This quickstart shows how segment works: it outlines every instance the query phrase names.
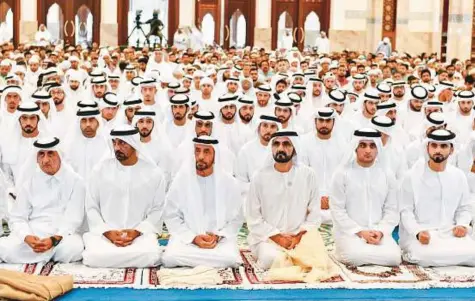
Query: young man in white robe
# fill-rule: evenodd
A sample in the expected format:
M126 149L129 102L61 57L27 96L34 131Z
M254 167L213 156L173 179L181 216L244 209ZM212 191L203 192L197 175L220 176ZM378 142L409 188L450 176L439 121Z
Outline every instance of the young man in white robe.
M117 117L119 109L119 104L118 99L116 94L111 92L106 92L99 103L99 108L101 112L102 122L104 126L104 133L110 133L113 127L119 122Z
M406 132L409 133L414 129L419 128L424 119L424 113L422 110L422 106L424 102L428 100L428 93L426 89L421 86L416 86L409 91L411 95L407 102L407 106L402 108L403 116L401 125Z
M255 102L254 98L247 96L243 96L238 99L237 106L237 110L239 127L241 136L240 143L244 144L253 139L255 134L255 131L257 127L257 124L254 117L255 115Z
M166 180L162 172L151 159L142 152L138 129L128 125L121 125L114 128L110 133L114 156L102 161L94 170L88 181L85 206L90 232L84 234L85 250L83 254L83 263L89 267L112 268L122 268L129 267L143 268L160 265L161 251L157 239L157 233L161 232L162 224L162 215L164 208Z
M52 84L48 90L54 102L56 111L55 115L50 117L49 119L52 132L59 138L64 141L64 139L71 124L70 120L74 118L74 113L76 108L76 104L68 98L64 89L62 85L56 84Z
M331 209L334 225L333 229L336 247L336 258L343 263L355 266L369 265L398 266L401 262L401 253L399 247L392 237L392 233L399 221L397 197L397 184L393 175L387 168L381 157L383 150L380 131L369 128L354 131L354 138L350 147L348 155L335 173L332 181L330 197L331 201Z
M257 137L245 144L241 149L238 154L234 170L234 176L242 182L243 194L246 197L248 192L250 183L253 177L263 165L268 155L269 143L272 135L280 129L281 123L277 117L268 115L261 115L259 119L260 121L257 130Z
M84 220L85 185L81 177L74 172L64 159L59 148L60 141L56 138L43 138L34 142L35 150L31 151L26 163L24 180L19 187L18 196L9 215L9 225L12 232L8 237L0 239L0 259L6 263L19 264L43 262L51 260L58 262L67 263L81 260L84 247L81 236L77 233Z
M165 131L171 142L173 147L177 147L183 140L186 136L190 124L187 116L190 109L190 102L189 97L185 94L176 94L171 97L169 103L169 112L165 117Z
M217 140L208 136L201 136L193 139L194 146L193 150L194 156L190 153L183 167L176 176L167 195L167 205L165 221L171 236L162 260L165 267L187 266L188 267L205 266L217 268L236 267L241 261L237 239L237 235L242 225L243 221L241 192L238 181L229 174L224 171L220 165L220 155Z
M473 125L475 117L474 103L475 95L473 91L460 91L457 95L456 100L454 103L454 111L449 116L449 121L454 127L457 133L457 140L462 143L466 143L469 138L473 130Z
M143 101L143 107L148 108L156 112L156 116L159 121L163 122L164 117L163 116L163 112L165 112L168 105L167 101L160 101L160 97L159 99L158 94L157 81L153 78L144 78L140 84L140 96Z
M451 266L456 265L475 266L475 242L469 234L472 220L473 208L466 177L462 170L448 163L449 156L453 155L455 134L445 129L440 129L429 133L425 142L425 150L424 159L417 162L403 180L400 190L400 208L401 212L400 235L400 243L404 260L424 267L435 266Z
M83 179L87 180L92 172L93 168L101 161L109 150L100 113L99 108L80 108L76 114L77 118L70 129L67 136L64 149L66 158L73 168Z
M264 115L272 115L274 112L274 108L272 96L272 88L267 84L263 84L256 88L256 96L257 100L255 108L255 113L257 116Z
M394 125L392 127L392 136L391 138L392 142L404 149L410 142L409 134L405 132L401 125L401 117L399 113L399 108L395 102L391 99L383 103L377 104L376 116L384 116L389 118L393 121Z
M136 111L131 124L139 129L140 139L143 148L146 152L162 170L165 176L167 183L167 189L171 181L175 166L175 158L173 154L173 148L160 122L158 121L156 112L149 106Z
M249 193L245 206L245 215L249 231L248 241L252 252L256 257L262 268L267 269L271 267L275 259L283 255L287 250L291 250L300 243L302 237L308 229L320 226L320 203L318 197L318 189L316 177L314 171L300 162L301 151L297 133L293 131L277 131L270 140L271 148L263 168L258 171L251 182Z
M34 148L33 145L36 140L40 137L40 133L44 135L48 133L46 125L43 119L43 115L39 107L33 102L24 102L18 106L15 114L16 116L16 123L9 127L5 128L6 131L0 136L0 161L9 185L10 188L22 183L18 183L19 174L24 163L28 156Z
M18 107L22 101L22 88L18 86L6 86L3 91L0 98L0 123L1 127L0 132L3 131L14 123L16 122L15 113Z
M409 168L406 159L404 150L402 145L393 140L395 124L394 124L393 120L388 117L384 116L374 116L371 121L371 128L378 130L381 134L381 139L383 147L383 152L379 156L380 158L384 156L383 160L387 166L386 166L393 175L398 182L400 182Z
M341 120L337 120L337 115L336 111L330 108L321 108L316 110L314 117L314 131L303 135L301 139L301 146L304 153L303 162L314 170L318 185L319 191L319 198L321 205L322 223L327 224L332 224L330 208L330 186L332 178L338 166L343 158L347 143L344 139L342 135L338 135L335 125Z
M216 124L219 129L220 133L224 136L226 140L222 141L233 153L233 154L237 155L244 142L244 128L241 128L236 116L237 114L237 101L240 95L234 94L224 94L218 98L219 118Z
M361 128L369 126L371 120L375 115L377 110L377 106L380 102L380 98L376 89L373 89L364 93L361 105L361 109L355 112L351 119L356 128Z

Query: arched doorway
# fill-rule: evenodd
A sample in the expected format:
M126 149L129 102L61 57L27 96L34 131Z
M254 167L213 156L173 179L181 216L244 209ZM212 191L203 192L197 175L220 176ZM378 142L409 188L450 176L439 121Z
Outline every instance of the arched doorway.
M158 12L158 18L162 21L163 25L162 33L164 46L173 44L173 37L178 27L179 17L179 1L175 0L156 0L152 1L148 0L118 0L118 37L119 45L125 46L128 45L132 45L137 46L137 41L140 47L144 45L145 39L144 35L140 29L134 30L138 20L141 22L145 22L152 18L154 11ZM149 40L151 45L159 45L159 37L151 36ZM150 25L146 24L141 24L144 34L148 34L150 30ZM130 34L130 40L127 39Z
M85 44L89 46L94 42L100 43L100 26L99 22L101 15L101 1L91 0L38 0L38 24L46 24L52 36L64 41L67 44Z
M287 43L291 38L293 46L298 46L301 50L306 46L314 46L317 37L316 33L320 31L324 31L328 33L330 22L330 16L331 0L310 1L306 0L272 0L272 12L271 16L272 36L272 47L277 48L281 39L280 34L284 29L283 33L286 34ZM290 24L286 23L286 27L282 27L281 18L284 11L286 14L286 18L293 21L291 29ZM291 36L288 35L291 31Z
M255 15L255 1L251 0L229 0L225 2L224 10L225 18L225 34L224 47L227 48L233 46L237 47L252 46L254 41Z
M294 20L288 11L284 11L279 15L278 26L278 31L277 36L278 34L277 48L281 49L283 48L288 50L291 49L295 41L294 34Z
M20 12L20 1L14 0L0 0L0 39L1 43L12 42L16 45L18 45L19 39L19 34Z
M215 43L220 44L221 42L221 8L221 0L195 0L195 13L196 27L201 30L204 39L206 40L205 45L212 45ZM225 31L223 38L227 37Z

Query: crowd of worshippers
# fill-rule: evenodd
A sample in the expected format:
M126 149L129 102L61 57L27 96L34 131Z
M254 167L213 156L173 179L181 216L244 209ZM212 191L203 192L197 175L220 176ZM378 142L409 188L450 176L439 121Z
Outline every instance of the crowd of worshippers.
M475 241L472 235L475 183L475 120L472 64L458 60L442 64L434 55L411 56L405 53L375 54L346 51L323 56L313 52L255 49L205 49L199 52L156 49L59 47L42 48L21 45L15 49L4 47L0 64L1 97L0 102L0 217L12 232L0 240L0 261L8 263L32 263L52 260L65 263L80 261L90 267L233 267L242 263L236 238L243 224L247 225L249 247L263 269L271 267L276 258L295 248L309 231L323 224L332 224L337 259L346 264L395 266L404 261L423 266L475 265ZM165 226L170 235L168 245L162 248L157 241ZM399 241L392 235L398 226Z

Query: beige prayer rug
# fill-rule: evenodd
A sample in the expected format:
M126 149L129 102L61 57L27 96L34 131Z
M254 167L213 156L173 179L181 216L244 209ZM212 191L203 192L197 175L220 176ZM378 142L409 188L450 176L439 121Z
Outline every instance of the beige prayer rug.
M72 275L74 280L74 288L115 287L124 287L136 288L140 286L142 278L143 269L131 268L120 268L116 269L112 268L94 268L88 267L80 263L71 263L67 264L48 262L41 270L40 275L45 276L55 276Z
M428 281L431 279L427 272L422 268L418 266L404 263L402 265L395 267L387 267L372 265L358 267L344 264L337 261L332 255L332 259L339 265L345 276L350 282L357 283L373 284L382 283L397 283L401 284L406 283L416 283Z
M220 282L223 284L215 285L216 288L220 287L223 288L227 286L237 286L242 284L242 276L238 268L227 268L223 269L219 269L218 273L221 278ZM142 286L148 288L157 289L164 288L160 283L159 277L160 269L158 268L151 268L149 269L144 269L143 275ZM167 288L171 288L168 285Z
M435 283L434 287L471 287L475 286L475 267L453 266L448 267L443 267L423 268L430 276L430 277Z
M262 269L258 263L257 260L252 253L248 250L241 250L241 255L243 260L244 270L246 277L250 284L301 284L304 282L294 281L270 281L266 280L267 278L267 271ZM321 282L322 283L341 283L345 281L340 275Z

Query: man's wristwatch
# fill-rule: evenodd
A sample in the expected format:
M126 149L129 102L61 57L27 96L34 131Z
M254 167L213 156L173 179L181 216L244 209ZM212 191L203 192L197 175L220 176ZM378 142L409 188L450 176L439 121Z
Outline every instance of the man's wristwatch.
M52 246L55 247L62 241L57 239L53 236L50 237L50 238L52 242Z

